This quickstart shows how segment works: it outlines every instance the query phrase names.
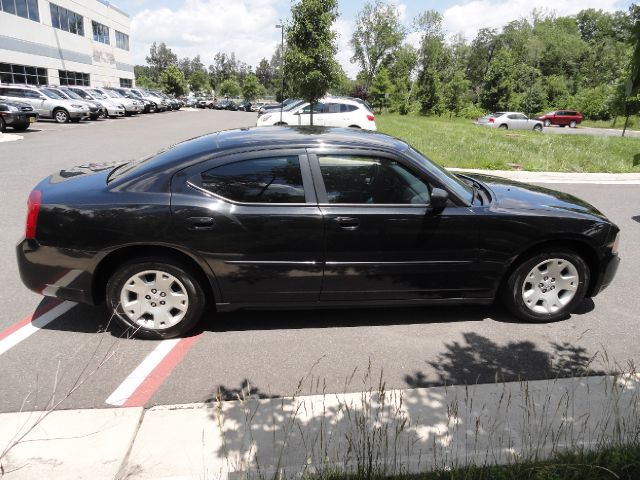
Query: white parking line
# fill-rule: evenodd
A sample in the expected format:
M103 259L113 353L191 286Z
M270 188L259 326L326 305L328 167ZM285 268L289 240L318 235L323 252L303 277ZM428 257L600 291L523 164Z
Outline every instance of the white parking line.
M150 374L162 361L177 344L181 340L179 339L162 340L156 347L130 374L111 395L107 398L106 403L111 405L120 406L124 405L127 401L147 378Z
M43 314L35 318L27 317L19 322L14 327L10 327L13 331L0 340L0 355L1 355L27 338L51 322L67 312L77 304L73 302L65 301Z

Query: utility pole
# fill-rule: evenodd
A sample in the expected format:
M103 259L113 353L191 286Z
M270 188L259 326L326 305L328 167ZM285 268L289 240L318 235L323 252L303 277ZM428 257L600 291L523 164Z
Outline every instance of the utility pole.
M284 29L284 23L274 26L281 29L281 97L280 120L281 124L283 119L284 87Z

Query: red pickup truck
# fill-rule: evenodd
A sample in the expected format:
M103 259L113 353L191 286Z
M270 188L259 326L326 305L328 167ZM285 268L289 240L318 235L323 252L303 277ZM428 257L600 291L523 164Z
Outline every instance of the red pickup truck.
M545 127L552 125L564 126L568 125L570 128L574 128L581 123L583 118L580 112L573 110L559 110L550 112L536 118L538 120L543 122Z

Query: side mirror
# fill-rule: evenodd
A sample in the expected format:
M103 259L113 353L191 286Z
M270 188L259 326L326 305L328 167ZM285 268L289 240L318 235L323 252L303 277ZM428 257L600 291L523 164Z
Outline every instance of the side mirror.
M431 195L431 201L430 205L432 209L437 210L442 210L446 207L449 197L448 192L442 189L438 188L433 188Z
M45 96L40 96L39 99L42 100L47 100L47 97Z

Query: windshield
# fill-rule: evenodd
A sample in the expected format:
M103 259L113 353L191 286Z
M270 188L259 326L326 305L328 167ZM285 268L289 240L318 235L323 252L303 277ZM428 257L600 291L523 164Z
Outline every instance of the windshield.
M82 99L82 97L74 92L70 90L66 89L61 89L61 91L62 93L70 98L75 99Z
M42 92L48 97L54 99L62 99L64 98L51 90L47 89L42 89Z
M112 92L108 90L104 89L98 91L102 93L105 95L105 96L113 98L116 98L116 95Z
M284 108L283 111L290 111L302 105L305 102L302 100L299 100L295 101Z
M81 97L84 99L92 99L92 96L84 90L79 89L77 90L72 90L76 93Z
M91 94L96 98L103 99L107 99L108 97L98 91L94 90L90 90Z
M473 188L459 179L454 175L439 165L429 160L419 152L411 147L406 151L410 157L433 175L437 177L449 190L454 192L459 197L468 204L472 204L473 194Z

